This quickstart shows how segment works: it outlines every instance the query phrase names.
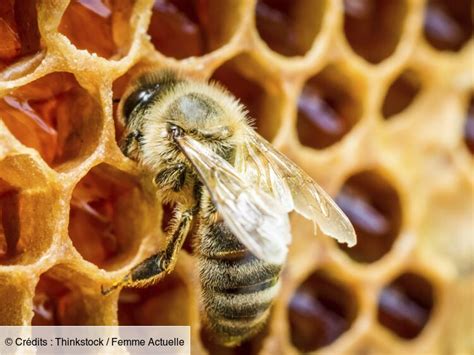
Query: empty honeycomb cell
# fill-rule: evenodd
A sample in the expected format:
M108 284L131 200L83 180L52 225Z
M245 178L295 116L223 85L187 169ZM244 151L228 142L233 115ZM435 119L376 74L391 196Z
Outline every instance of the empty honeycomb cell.
M384 100L382 108L382 113L384 118L387 119L405 110L415 99L422 87L420 79L415 71L408 69L403 72L390 86Z
M164 55L178 59L182 59L193 56L201 56L220 47L231 39L242 16L242 9L243 4L235 0L226 1L212 0L155 0L152 10L152 15L148 32L155 48Z
M6 278L6 277L0 274L0 326L7 325L24 325L25 323L26 312L25 305L29 297L29 292L27 287L20 287L16 282L22 282L21 281L19 275L15 275L16 279L15 282Z
M270 92L264 88L261 84L242 74L238 69L236 63L239 59L238 57L235 61L231 61L224 64L215 71L211 79L218 82L232 93L245 107L248 111L251 120L258 133L270 141L275 137L280 125L280 99L277 93Z
M467 147L471 154L474 154L474 96L471 96L467 110L465 122L464 127L464 140Z
M314 41L321 28L326 6L326 1L310 0L298 0L294 1L280 0L258 0L256 6L255 22L259 35L272 50L285 56L303 56L311 48Z
M133 9L133 2L130 0L119 1L99 0L71 0L64 13L58 28L59 32L66 36L76 48L86 50L90 53L94 53L102 57L107 58L118 59L126 54L129 48L131 39L130 34L129 21L129 17Z
M363 171L350 176L345 182L336 198L336 202L349 218L355 229L358 241L354 247L350 248L343 244L337 244L343 250L353 259L359 262L368 263L376 261L389 252L400 231L402 220L401 202L397 192L390 181L375 171Z
M190 296L189 291L186 285L175 272L167 275L154 285L149 287L140 289L124 288L119 295L118 313L119 325L125 325L190 325L190 305L188 300Z
M349 329L357 314L357 309L356 298L349 286L343 284L328 273L324 271L316 271L307 278L298 288L293 295L289 304L289 319L291 338L292 343L299 351L306 352L313 351L330 344L340 337L341 335Z
M149 207L144 199L143 192L133 177L106 164L102 164L89 171L87 175L77 184L73 192L71 202L69 228L69 235L74 246L84 259L95 264L100 268L109 269L114 269L133 255L147 232L148 224L140 222L149 211Z
M345 35L350 45L355 52L369 62L376 64L393 54L399 42L407 13L407 0L394 1L374 0L344 0L344 29Z
M36 1L25 1L5 0L0 2L0 32L1 36L0 47L0 70L23 57L36 53L40 50L40 36L37 23Z
M472 0L459 0L455 1L441 0L429 0L425 6L424 29L424 35L428 42L435 48L439 50L456 51L460 50L464 45L472 36L473 27L472 4Z
M61 279L56 274L56 269L61 268L57 266L42 275L35 289L35 294L33 300L33 314L32 325L38 326L59 325L81 325L88 324L88 311L86 305L86 298L77 286Z
M306 82L300 95L298 103L297 129L299 140L303 145L317 149L323 149L341 140L352 128L360 118L362 111L360 99L356 94L355 88L350 86L351 77L340 70L335 66L330 66Z
M429 280L420 275L410 272L406 272L400 276L388 285L383 288L379 297L378 312L378 322L402 338L407 339L412 339L418 336L428 322L434 305L434 290Z
M62 164L72 161L90 153L100 133L101 111L97 101L84 90L77 82L72 74L56 72L43 77L31 83L17 89L0 99L0 117L11 132L23 144L37 150L45 161L52 167L59 168Z

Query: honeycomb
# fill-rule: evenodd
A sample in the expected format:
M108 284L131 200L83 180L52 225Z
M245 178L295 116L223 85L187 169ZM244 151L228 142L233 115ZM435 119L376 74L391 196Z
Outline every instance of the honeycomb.
M192 349L195 354L293 354L312 351L326 354L474 354L474 202L474 91L472 23L472 3L468 0L347 0L343 1L301 0L32 0L28 1L1 0L0 10L0 325L191 325ZM130 268L162 247L171 207L163 204L143 185L139 168L121 154L117 144L123 129L116 116L117 102L136 72L148 67L175 69L191 77L217 80L237 96L247 107L256 121L257 131L298 164L332 195L354 224L360 242L351 250L312 232L312 223L292 214L293 242L282 276L283 287L274 304L270 321L258 336L231 350L216 345L201 331L196 264L187 240L174 271L160 283L144 289L124 289L103 297L99 289L121 278Z

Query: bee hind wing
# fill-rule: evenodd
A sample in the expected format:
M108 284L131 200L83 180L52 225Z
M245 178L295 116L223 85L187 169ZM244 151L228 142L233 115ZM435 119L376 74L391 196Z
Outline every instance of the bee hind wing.
M251 132L249 135L249 140L247 144L247 149L253 150L252 156L262 159L257 165L264 166L268 166L267 170L271 170L273 175L277 176L277 179L284 182L290 192L294 210L306 218L311 220L320 227L323 233L335 239L341 243L347 243L348 246L354 246L357 241L355 232L351 223L347 217L327 193L309 176L295 164L271 146L266 140L255 133Z
M291 238L288 214L272 196L262 190L255 188L231 165L227 161L211 150L188 136L176 138L181 149L196 170L202 183L206 186L215 205L225 222L237 239L251 251L257 257L270 263L281 264L285 260L287 252L287 246Z

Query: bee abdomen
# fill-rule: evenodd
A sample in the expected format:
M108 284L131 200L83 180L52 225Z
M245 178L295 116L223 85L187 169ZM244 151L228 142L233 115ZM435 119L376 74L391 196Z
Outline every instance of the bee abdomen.
M202 291L202 298L207 320L206 324L207 328L211 331L218 342L228 346L236 345L256 334L264 325L269 315L271 306L279 288L278 276L271 280L271 282L264 282L256 285L244 286L226 289L221 291L203 288Z
M199 247L199 267L202 292L202 300L207 321L207 325L218 341L226 345L236 345L258 332L264 324L269 314L270 308L278 291L281 266L267 263L259 259L249 252L231 233L224 223L219 222L208 227L205 235L201 235L201 241Z

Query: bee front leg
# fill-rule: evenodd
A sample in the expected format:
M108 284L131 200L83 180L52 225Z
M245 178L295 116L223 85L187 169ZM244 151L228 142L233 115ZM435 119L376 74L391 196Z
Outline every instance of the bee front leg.
M110 287L101 289L102 294L106 295L117 288L126 286L135 287L144 287L157 281L159 277L164 275L164 273L170 273L174 268L176 261L177 255L180 250L189 231L193 217L193 209L188 210L178 210L175 226L172 230L165 249L146 259L136 266L121 280L115 283Z

